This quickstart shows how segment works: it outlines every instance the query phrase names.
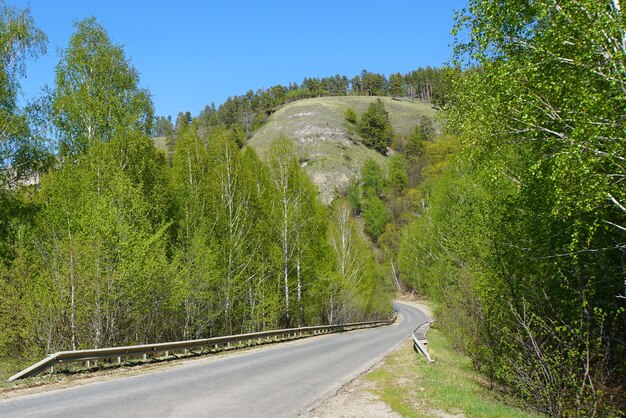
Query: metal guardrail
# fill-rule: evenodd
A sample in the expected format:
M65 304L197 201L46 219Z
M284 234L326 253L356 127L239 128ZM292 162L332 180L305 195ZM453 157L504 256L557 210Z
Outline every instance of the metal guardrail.
M395 322L397 315L395 314L391 319L382 321L371 321L346 324L315 326L275 330L202 339L151 344L118 347L69 351L62 351L51 355L16 374L7 379L8 382L33 376L53 367L58 364L63 364L87 361L116 358L119 365L122 357L124 357L161 353L165 352L167 357L172 352L196 348L213 346L216 348L233 343L256 340L260 343L269 338L293 339L322 334L348 331L358 329L389 325Z
M426 357L429 362L433 362L427 349L427 339L426 334L434 320L430 320L420 325L413 331L412 335L414 342L415 348L422 354Z

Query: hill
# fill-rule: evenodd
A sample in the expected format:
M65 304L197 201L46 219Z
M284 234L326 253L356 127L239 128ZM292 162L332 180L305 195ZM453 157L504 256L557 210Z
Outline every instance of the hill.
M386 157L362 145L361 138L346 129L343 114L349 106L360 116L377 97L352 96L314 98L297 101L284 106L274 113L269 119L248 141L247 145L253 147L262 159L269 149L271 142L281 136L293 139L297 154L302 165L320 189L320 199L326 203L330 203L336 190L345 189L351 177L359 175L361 166L368 157L378 161L381 165L386 166ZM411 102L397 100L381 97L389 114L391 123L395 132L408 134L417 123L421 115L434 116L435 112L428 103L419 101Z

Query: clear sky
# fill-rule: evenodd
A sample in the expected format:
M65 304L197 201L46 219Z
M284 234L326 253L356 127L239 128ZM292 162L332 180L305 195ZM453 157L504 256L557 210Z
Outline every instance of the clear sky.
M420 66L438 66L450 59L451 53L453 10L462 8L467 2L463 0L335 1L203 1L65 0L6 0L7 5L20 8L29 7L36 24L49 37L48 54L29 64L27 78L21 81L25 99L37 96L45 84L52 86L58 48L66 48L75 21L94 16L107 30L114 43L123 45L125 52L141 75L141 85L151 91L157 115L175 115L180 111L190 111L194 116L206 105L212 102L219 106L227 97L245 93L249 89L266 88L276 84L300 83L304 77L323 77L337 74L353 76L365 69L387 75L393 72L407 72Z

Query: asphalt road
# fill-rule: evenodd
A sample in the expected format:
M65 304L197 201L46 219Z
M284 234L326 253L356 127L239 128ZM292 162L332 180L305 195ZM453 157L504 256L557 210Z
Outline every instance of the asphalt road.
M390 326L319 336L224 357L184 362L177 366L129 377L124 377L0 401L0 417L105 417L205 416L218 417L269 417L294 416L306 410L320 400L331 395L343 385L367 370L399 343L409 337L413 329L428 318L426 314L411 306L397 303L396 307L400 315L400 321Z

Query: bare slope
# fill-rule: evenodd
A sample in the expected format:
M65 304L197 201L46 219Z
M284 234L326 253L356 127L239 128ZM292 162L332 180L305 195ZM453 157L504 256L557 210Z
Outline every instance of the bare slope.
M386 158L380 154L363 146L357 136L351 136L345 127L343 114L349 106L360 116L377 97L323 97L297 101L281 108L271 116L266 124L249 139L248 144L263 158L269 149L271 142L281 136L293 139L298 157L307 172L320 189L320 199L328 204L337 190L345 189L351 177L358 176L363 163L368 157L376 160L386 167ZM409 133L417 123L423 113L433 118L434 112L429 104L421 102L407 102L382 98L395 131L401 133Z

